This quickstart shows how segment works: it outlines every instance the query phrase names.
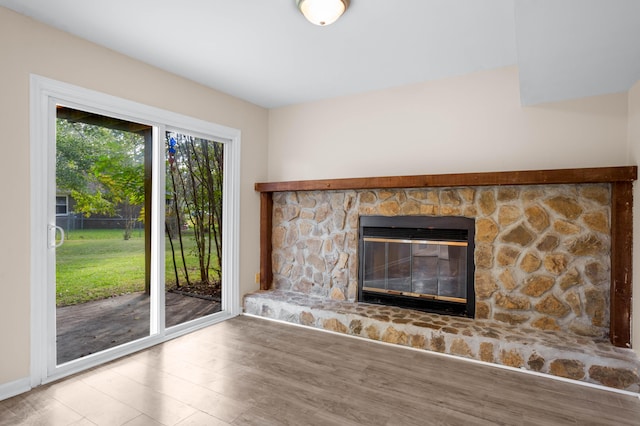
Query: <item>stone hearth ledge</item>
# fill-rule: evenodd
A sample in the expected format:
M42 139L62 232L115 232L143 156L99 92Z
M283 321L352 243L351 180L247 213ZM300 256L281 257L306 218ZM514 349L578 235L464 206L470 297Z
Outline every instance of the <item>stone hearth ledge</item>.
M544 331L525 328L488 320L480 320L427 313L419 311L372 304L329 300L299 293L279 290L269 290L247 294L244 298L244 313L390 343L513 367L638 393L640 389L640 360L633 350L616 347L606 340L572 335L555 331Z

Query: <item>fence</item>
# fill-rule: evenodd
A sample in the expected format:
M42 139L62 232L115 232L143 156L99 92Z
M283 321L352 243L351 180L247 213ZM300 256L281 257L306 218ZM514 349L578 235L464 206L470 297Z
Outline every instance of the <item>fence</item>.
M65 216L56 216L56 225L62 227L67 232L75 230L90 229L125 229L125 219L118 217L111 217L107 218L103 217L85 217L83 214L78 213L74 214L69 214ZM137 220L134 224L133 230L143 230L144 226L143 222Z

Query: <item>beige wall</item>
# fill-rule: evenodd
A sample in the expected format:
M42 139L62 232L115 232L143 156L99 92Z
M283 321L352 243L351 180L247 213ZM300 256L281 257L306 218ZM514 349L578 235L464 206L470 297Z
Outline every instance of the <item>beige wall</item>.
M632 327L632 341L635 351L640 355L640 212L640 185L637 181L634 185L634 219L633 224L634 228L633 267L633 296L632 314L633 318ZM628 134L629 148L631 163L636 165L640 163L640 81L638 81L628 93L629 112L628 127Z
M259 198L253 190L254 182L266 179L267 132L268 118L267 110L175 76L46 26L0 7L0 117L2 131L0 181L4 183L2 194L0 256L0 385L29 377L30 326L29 199L29 77L32 73L235 128L242 131L241 185L240 264L241 293L256 289L253 276L258 269Z
M510 67L381 91L274 109L269 111L269 179L282 180L511 170L626 165L627 103L626 94L610 95L524 108L520 106L517 68Z

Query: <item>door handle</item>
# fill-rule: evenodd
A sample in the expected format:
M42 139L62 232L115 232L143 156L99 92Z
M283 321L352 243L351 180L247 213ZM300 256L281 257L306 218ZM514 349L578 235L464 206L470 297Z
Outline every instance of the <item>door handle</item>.
M49 248L57 248L61 246L64 242L65 233L62 227L55 225L50 225L48 226L49 236ZM59 230L60 236L60 240L57 244L56 242L56 237Z

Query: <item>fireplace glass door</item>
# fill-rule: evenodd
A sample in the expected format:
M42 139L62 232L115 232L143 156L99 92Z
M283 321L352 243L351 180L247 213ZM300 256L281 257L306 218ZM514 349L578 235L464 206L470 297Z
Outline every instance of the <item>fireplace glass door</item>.
M400 240L402 239L364 237L364 267L363 290L383 293L451 301L465 304L467 297L467 243L458 241Z

